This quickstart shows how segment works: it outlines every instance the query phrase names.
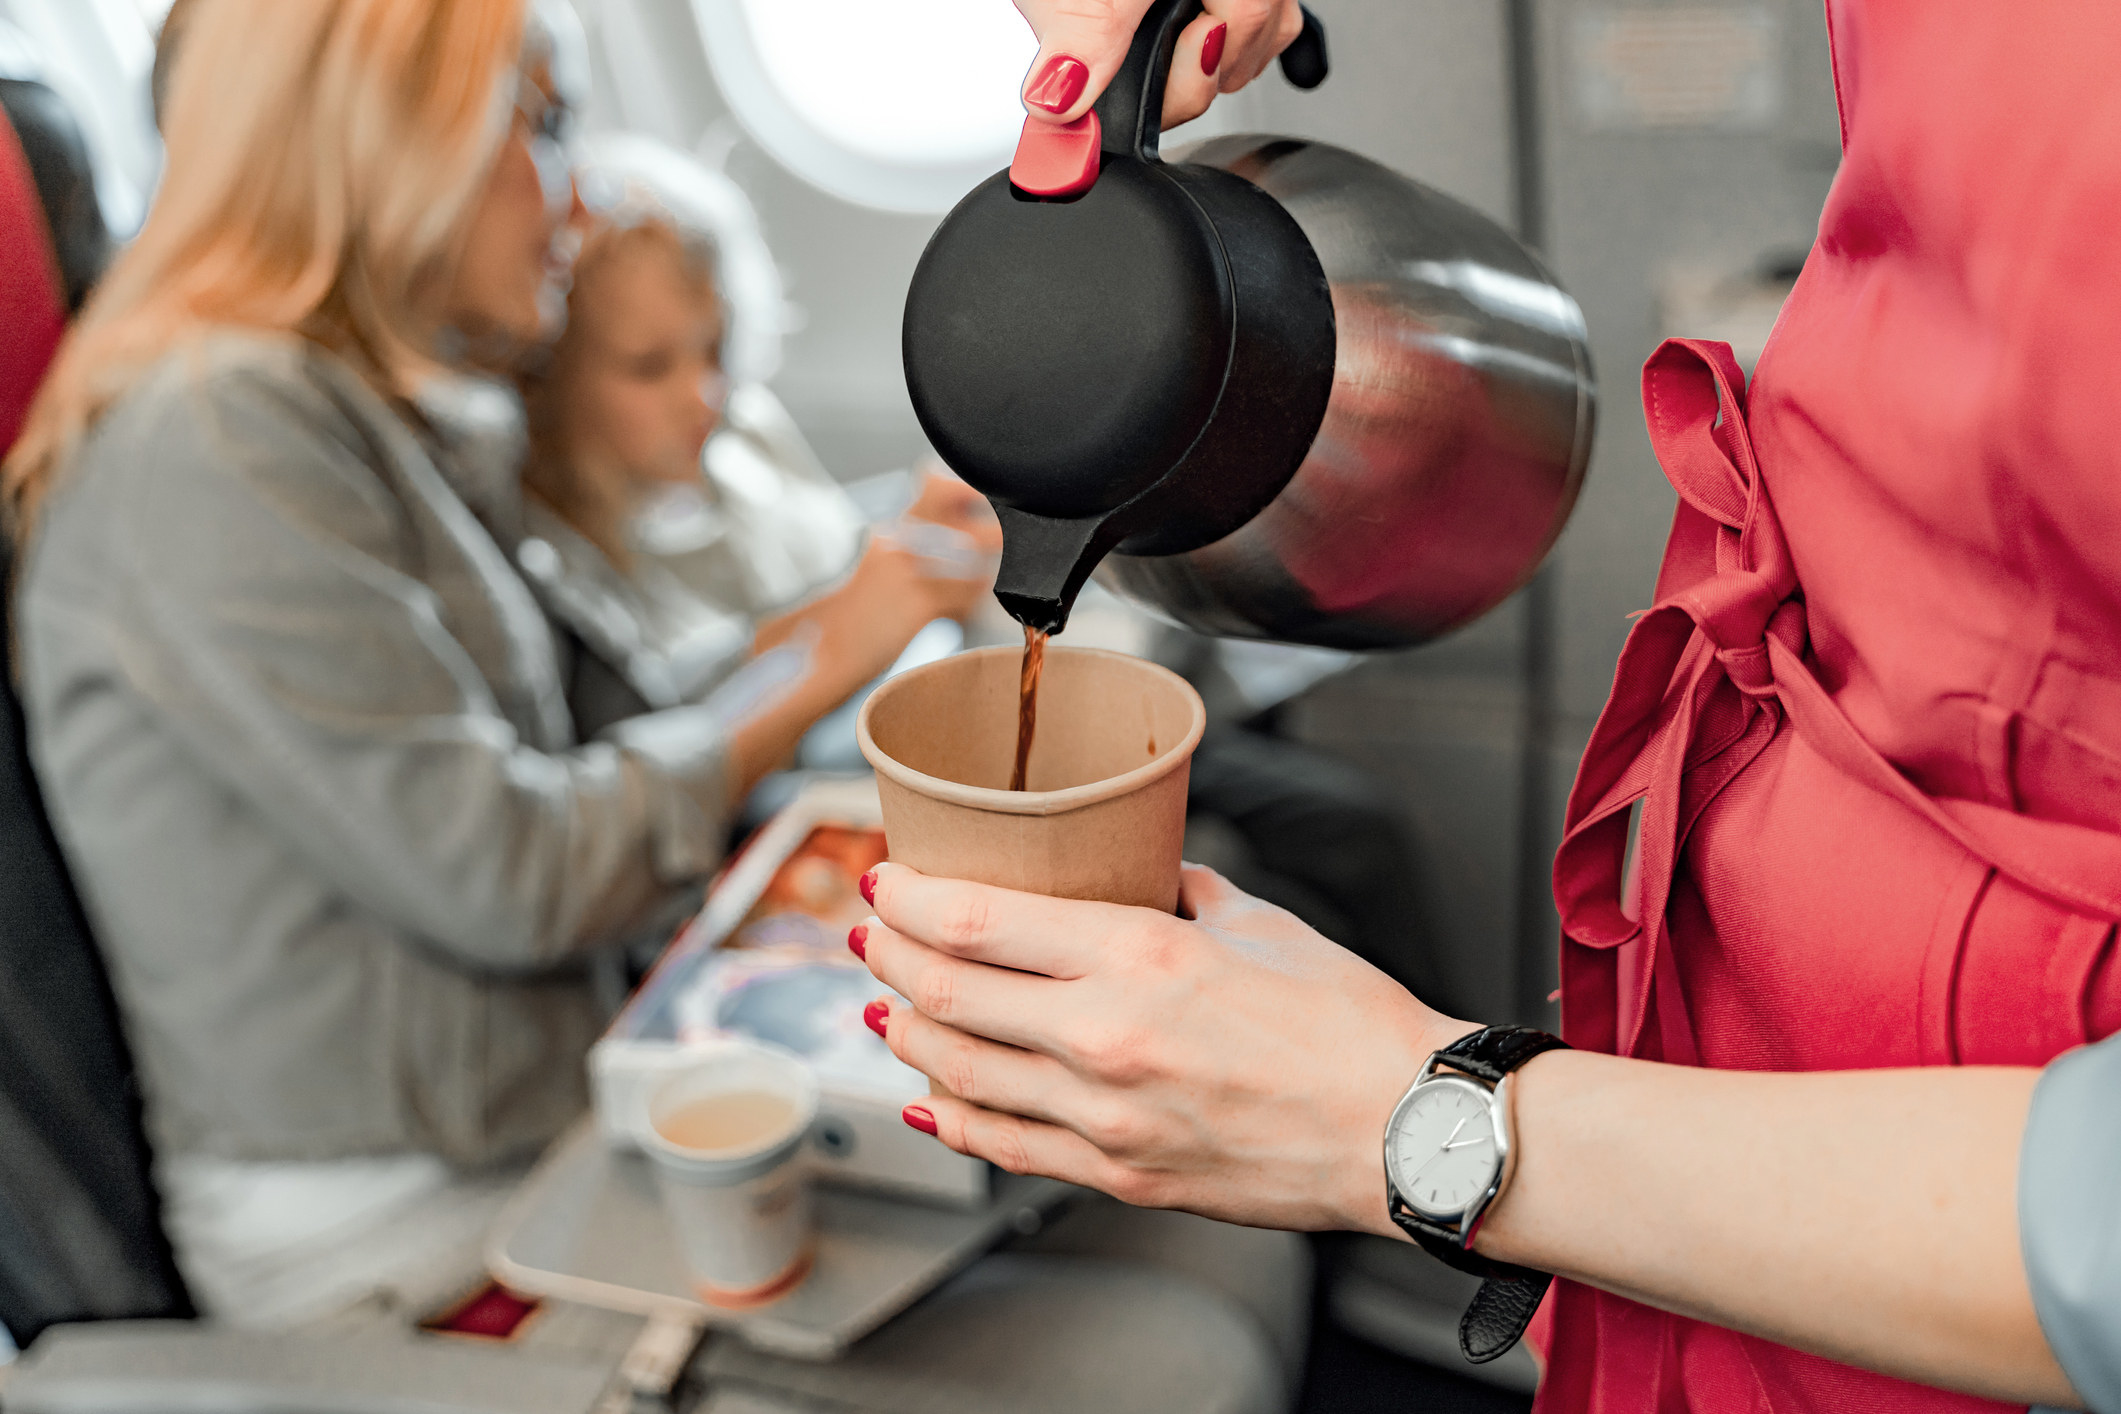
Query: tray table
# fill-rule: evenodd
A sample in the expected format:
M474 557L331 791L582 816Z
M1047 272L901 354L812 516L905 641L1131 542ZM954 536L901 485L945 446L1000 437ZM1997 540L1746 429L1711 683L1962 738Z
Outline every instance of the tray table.
M880 1193L819 1185L817 1250L812 1271L799 1288L769 1306L740 1311L712 1307L695 1298L646 1157L610 1148L587 1119L558 1140L522 1184L489 1235L488 1263L497 1279L522 1292L673 1321L729 1329L757 1350L798 1360L828 1361L980 1256L1009 1233L1036 1231L1046 1213L1081 1190L1060 1181L997 1173L990 1202L971 1209L932 1206Z

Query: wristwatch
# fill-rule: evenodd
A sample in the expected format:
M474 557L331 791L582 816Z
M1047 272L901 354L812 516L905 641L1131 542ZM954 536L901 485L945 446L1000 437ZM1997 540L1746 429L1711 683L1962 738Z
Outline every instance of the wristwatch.
M1471 1363L1484 1363L1500 1357L1517 1343L1552 1280L1549 1274L1485 1258L1470 1250L1482 1219L1507 1177L1511 1146L1509 1075L1533 1057L1567 1045L1560 1038L1527 1027L1501 1026L1475 1031L1430 1056L1393 1112L1384 1133L1388 1209L1393 1220L1430 1254L1458 1269L1485 1278L1458 1328L1461 1351Z

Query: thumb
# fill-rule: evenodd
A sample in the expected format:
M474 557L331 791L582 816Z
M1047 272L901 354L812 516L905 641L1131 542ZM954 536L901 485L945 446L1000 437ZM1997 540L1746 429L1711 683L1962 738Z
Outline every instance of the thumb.
M1060 122L1073 121L1090 108L1119 69L1151 0L1014 0L1041 44L1022 88L1022 100L1032 115Z

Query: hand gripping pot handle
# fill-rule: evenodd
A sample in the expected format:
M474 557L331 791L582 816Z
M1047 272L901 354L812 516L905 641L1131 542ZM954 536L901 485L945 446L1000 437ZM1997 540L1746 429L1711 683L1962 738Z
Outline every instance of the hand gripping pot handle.
M1101 147L1106 154L1134 156L1144 161L1158 160L1164 93L1178 36L1204 10L1200 0L1157 0L1138 27L1126 60L1093 108L1101 129ZM1293 87L1309 90L1321 84L1328 75L1325 30L1315 14L1304 7L1302 31L1279 58L1283 74Z

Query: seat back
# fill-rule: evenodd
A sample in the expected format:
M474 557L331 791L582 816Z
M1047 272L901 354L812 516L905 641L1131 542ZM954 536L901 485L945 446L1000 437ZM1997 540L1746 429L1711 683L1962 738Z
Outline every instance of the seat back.
M160 1222L130 1063L107 979L32 775L22 712L14 689L11 636L0 619L0 1322L23 1345L56 1322L103 1318L190 1315L191 1307ZM14 131L0 115L0 321L0 452L4 452L57 341L60 315L47 231ZM7 537L0 533L0 604L9 588Z
M94 183L94 173L84 136L70 108L56 91L40 81L0 76L0 109L14 129L39 198L66 308L77 311L113 256L113 243L102 216Z
M46 815L31 768L5 633L0 633L0 1321L23 1346L52 1323L90 1319L191 1315L192 1309L162 1229L131 1065L105 972ZM0 588L8 580L5 541L0 538Z

